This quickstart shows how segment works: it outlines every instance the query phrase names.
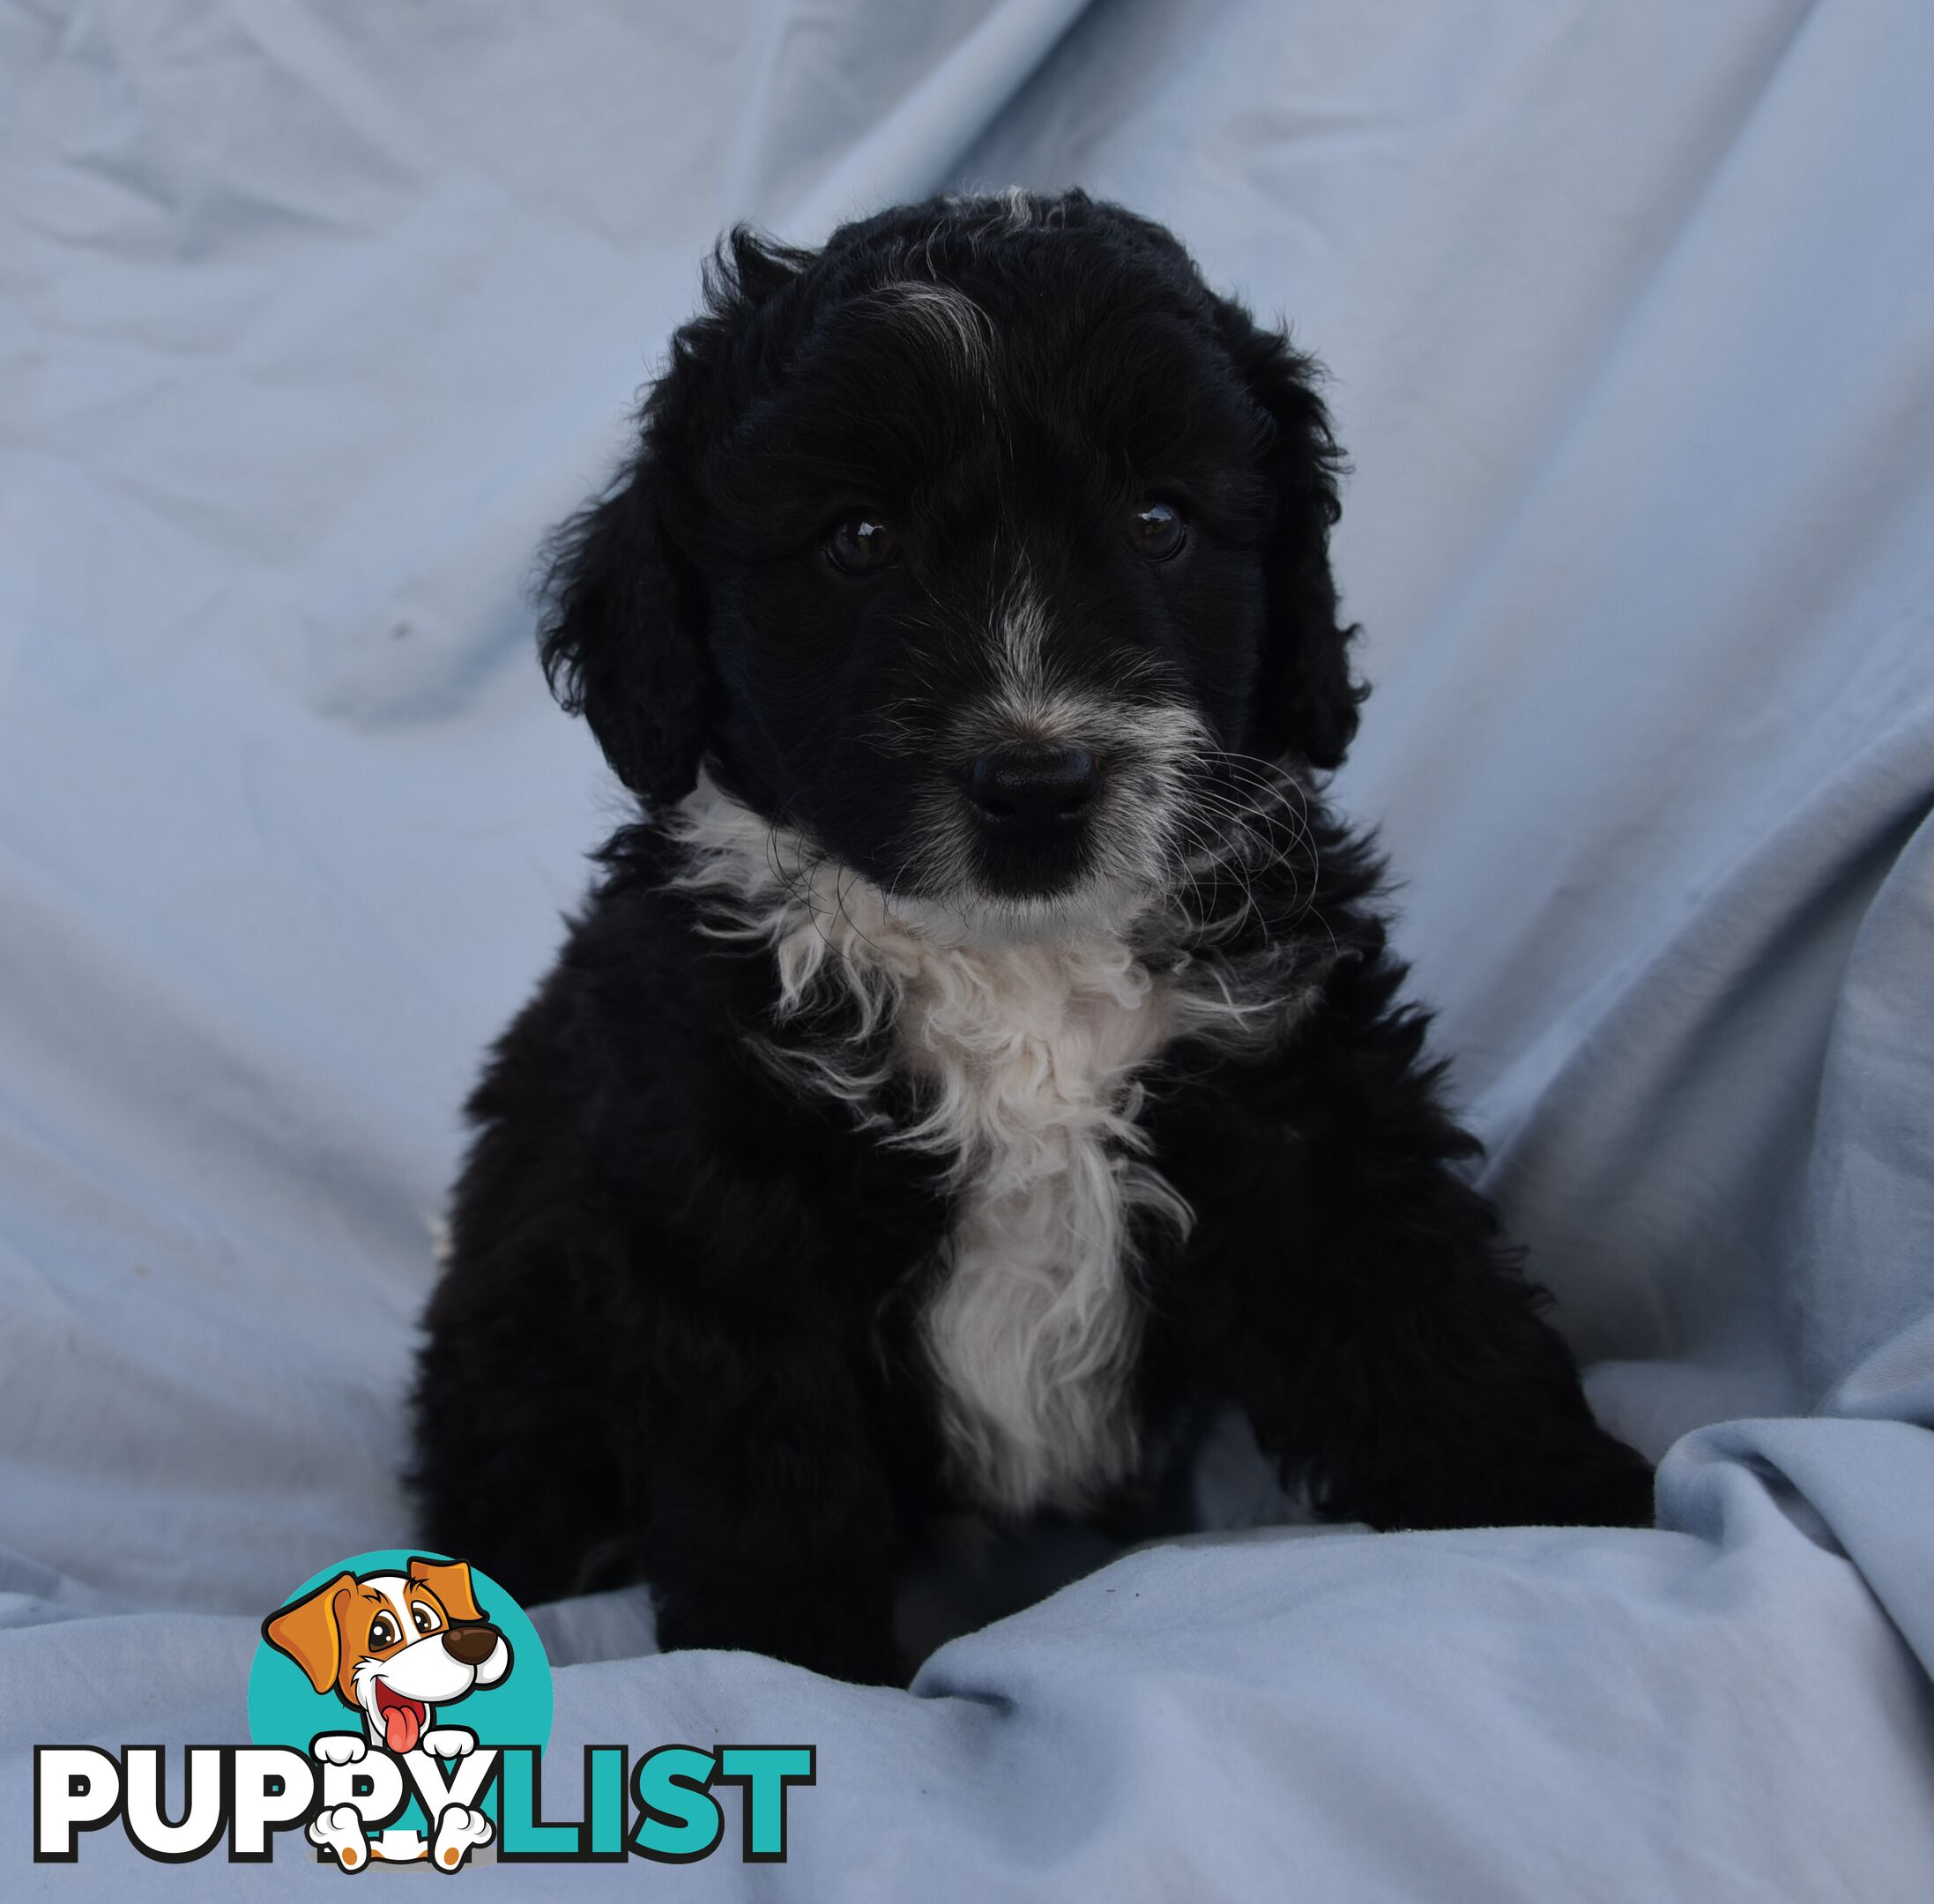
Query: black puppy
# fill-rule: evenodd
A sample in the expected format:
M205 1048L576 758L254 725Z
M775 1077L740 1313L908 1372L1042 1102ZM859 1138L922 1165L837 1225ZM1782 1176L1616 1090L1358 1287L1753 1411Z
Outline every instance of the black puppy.
M451 1260L430 1307L415 1404L427 1539L482 1566L527 1601L629 1578L651 1581L665 1645L749 1647L855 1679L896 1677L889 1599L896 1569L937 1509L970 1507L1004 1520L1100 1507L1136 1484L1179 1408L1226 1400L1323 1511L1390 1528L1648 1520L1649 1469L1593 1423L1569 1355L1465 1170L1478 1147L1447 1114L1372 901L1378 867L1320 798L1356 728L1358 704L1327 557L1338 458L1307 359L1218 295L1162 228L1105 203L1023 195L934 201L849 225L814 253L734 234L644 408L636 458L560 540L542 647L548 674L640 803L551 977L500 1045L471 1105L478 1135L454 1202Z

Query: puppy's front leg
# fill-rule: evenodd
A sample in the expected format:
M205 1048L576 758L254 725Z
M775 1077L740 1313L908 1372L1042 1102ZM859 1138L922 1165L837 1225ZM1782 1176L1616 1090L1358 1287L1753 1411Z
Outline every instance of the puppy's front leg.
M839 1678L867 1683L904 1682L891 1633L891 1573L898 1544L895 1506L847 1349L807 1332L750 1337L687 1317L679 1331L681 1366L666 1370L648 1426L650 1519L643 1553L665 1648L707 1647L757 1650Z
M1230 1096L1240 1104L1215 1135L1214 1182L1187 1187L1207 1222L1194 1241L1197 1300L1187 1320L1198 1375L1246 1411L1261 1445L1291 1478L1307 1476L1321 1510L1387 1528L1514 1524L1650 1524L1653 1485L1648 1463L1593 1421L1570 1350L1541 1314L1543 1295L1523 1277L1491 1206L1459 1168L1477 1147L1437 1104L1432 1074L1417 1066L1421 1023L1402 1015L1332 1019L1272 1078L1253 1074Z

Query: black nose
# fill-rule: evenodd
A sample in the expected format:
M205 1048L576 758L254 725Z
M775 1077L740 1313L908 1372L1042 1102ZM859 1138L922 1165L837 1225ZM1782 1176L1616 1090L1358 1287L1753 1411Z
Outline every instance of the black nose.
M499 1635L495 1628L487 1625L480 1624L451 1627L443 1633L443 1646L449 1654L464 1664L477 1666L487 1661L495 1649Z
M989 750L973 762L967 775L966 792L986 825L996 834L1036 837L1056 835L1074 828L1092 803L1099 789L1099 772L1093 755L1086 748L1068 744L1014 740Z

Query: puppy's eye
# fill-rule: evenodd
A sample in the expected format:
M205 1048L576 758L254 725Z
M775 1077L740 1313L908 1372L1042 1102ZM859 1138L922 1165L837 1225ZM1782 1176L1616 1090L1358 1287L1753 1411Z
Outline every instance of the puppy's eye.
M439 1623L435 1616L428 1606L420 1602L410 1603L413 1625L420 1634L427 1634L437 1630Z
M394 1645L401 1638L397 1625L387 1612L376 1616L370 1625L368 1643L372 1650L380 1650Z
M897 541L891 530L871 515L861 513L848 517L837 524L826 538L825 547L829 559L842 570L855 575L871 573L889 564L897 555Z
M1179 509L1169 502L1155 502L1144 504L1130 519L1130 541L1139 554L1152 561L1165 561L1179 553L1186 539L1186 524Z

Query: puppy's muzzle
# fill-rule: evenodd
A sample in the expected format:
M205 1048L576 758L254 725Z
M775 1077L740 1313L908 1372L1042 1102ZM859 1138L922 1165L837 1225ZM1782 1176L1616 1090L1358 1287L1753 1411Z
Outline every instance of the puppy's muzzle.
M1045 844L1067 840L1078 832L1100 791L1100 773L1095 756L1088 748L1067 743L1016 740L982 753L971 763L966 778L966 793L984 832L993 840L1016 844Z
M474 1670L490 1657L501 1637L497 1629L488 1624L473 1624L450 1627L443 1634L443 1643L446 1652L461 1663Z

